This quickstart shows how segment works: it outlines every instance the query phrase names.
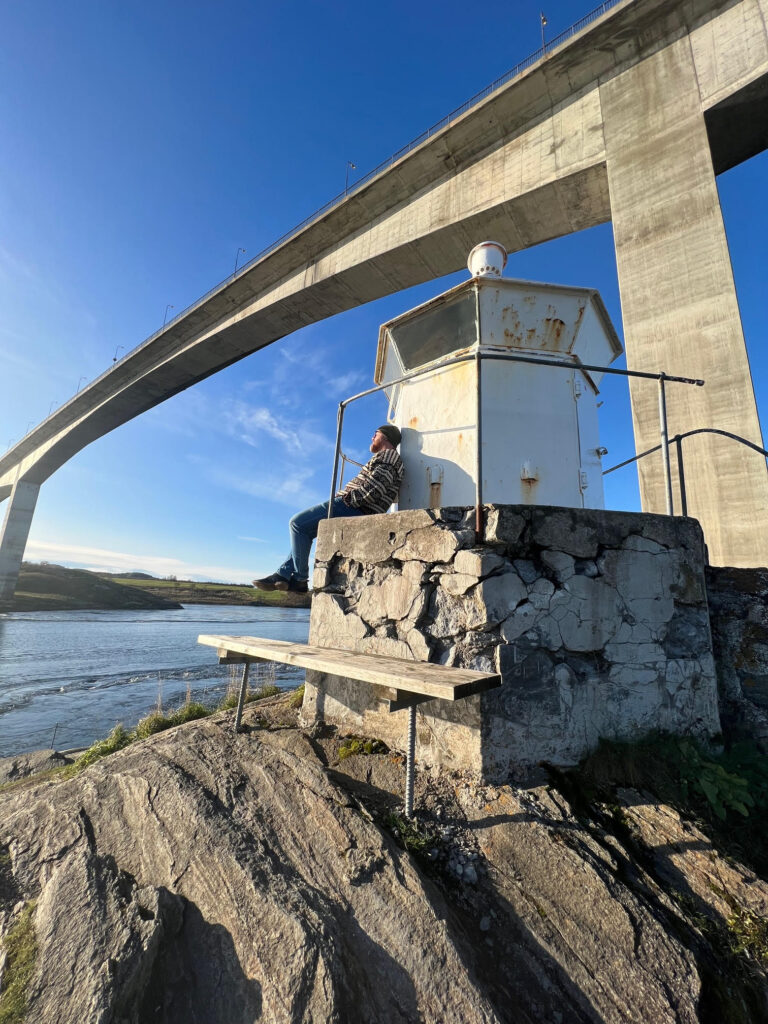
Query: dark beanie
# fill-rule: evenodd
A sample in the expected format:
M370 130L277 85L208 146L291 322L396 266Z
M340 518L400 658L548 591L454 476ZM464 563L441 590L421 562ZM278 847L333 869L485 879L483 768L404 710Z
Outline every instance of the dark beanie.
M392 445L396 447L400 444L401 436L400 430L394 424L384 424L376 429L383 434Z

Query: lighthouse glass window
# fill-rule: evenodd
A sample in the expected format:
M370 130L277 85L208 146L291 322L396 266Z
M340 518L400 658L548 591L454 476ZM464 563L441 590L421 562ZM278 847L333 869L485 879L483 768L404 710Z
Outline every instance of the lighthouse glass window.
M396 349L406 372L449 356L473 345L477 339L476 304L474 290L470 289L462 294L452 297L447 302L439 302L390 327L389 336Z

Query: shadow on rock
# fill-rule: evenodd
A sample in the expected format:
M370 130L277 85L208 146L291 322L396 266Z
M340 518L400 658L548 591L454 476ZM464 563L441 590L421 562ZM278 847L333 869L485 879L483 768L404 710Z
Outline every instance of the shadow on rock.
M124 1007L123 1012L138 1012L137 1021L164 1024L208 1024L212 1021L227 1021L231 1024L250 1023L260 1017L262 1010L262 995L260 982L248 978L242 968L231 935L223 926L207 922L195 904L166 890L159 892L161 905L173 902L177 910L178 931L167 936L158 949L148 982L137 1007Z

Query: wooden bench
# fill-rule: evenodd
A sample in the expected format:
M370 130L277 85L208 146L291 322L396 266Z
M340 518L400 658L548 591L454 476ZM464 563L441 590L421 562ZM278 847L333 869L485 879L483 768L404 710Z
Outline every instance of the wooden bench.
M406 772L405 814L411 818L413 807L413 767L415 759L415 709L418 704L435 699L454 701L500 686L501 675L388 657L247 636L200 635L197 642L217 648L219 663L242 663L244 667L235 722L235 731L240 731L247 686L249 665L254 662L278 662L371 684L383 690L391 712L405 709L409 712Z

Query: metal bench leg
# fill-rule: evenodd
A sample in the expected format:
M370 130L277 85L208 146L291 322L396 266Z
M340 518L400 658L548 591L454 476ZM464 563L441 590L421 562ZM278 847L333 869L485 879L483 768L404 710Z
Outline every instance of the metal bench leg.
M241 732L241 722L247 688L250 663L247 660L243 665L243 671L235 722L235 733Z
M412 703L408 708L408 725L407 748L405 801L405 816L409 819L413 817L413 797L416 727L416 704Z

